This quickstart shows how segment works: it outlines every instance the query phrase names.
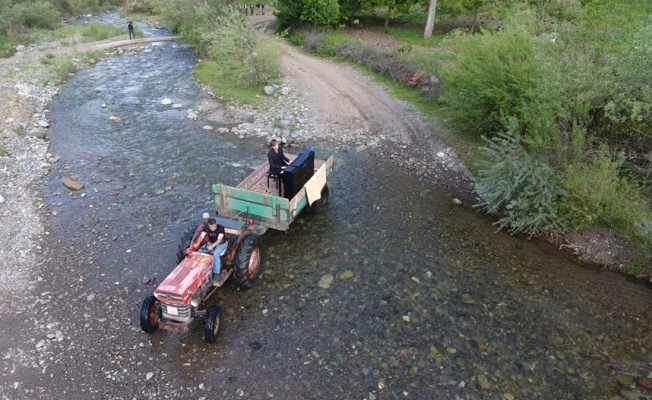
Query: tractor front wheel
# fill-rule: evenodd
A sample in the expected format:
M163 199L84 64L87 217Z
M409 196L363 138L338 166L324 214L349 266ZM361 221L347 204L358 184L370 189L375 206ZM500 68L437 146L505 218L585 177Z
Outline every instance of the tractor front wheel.
M145 299L142 305L140 313L140 325L142 330L147 333L153 333L158 330L158 323L160 319L161 314L160 307L156 305L157 300L155 296L151 295Z
M251 287L260 274L262 257L262 239L259 235L251 234L244 238L240 244L236 254L234 269L234 277L239 287L243 288L247 288Z
M221 309L217 306L210 306L207 311L205 321L205 327L204 331L205 341L208 343L216 343L217 339L221 325Z

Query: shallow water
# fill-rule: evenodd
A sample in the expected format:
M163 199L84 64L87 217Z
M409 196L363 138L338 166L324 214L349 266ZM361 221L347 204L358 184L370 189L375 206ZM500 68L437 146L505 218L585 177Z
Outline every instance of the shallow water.
M539 245L501 233L471 207L452 205L446 195L404 172L356 151L334 152L322 143L310 143L321 159L333 154L337 158L329 208L321 215L302 215L287 233L270 231L263 236L266 248L261 281L244 293L228 283L212 300L224 309L224 326L217 345L203 343L201 321L187 335L157 332L150 343L138 326L139 303L155 288L142 280L153 275L160 282L174 266L179 235L210 206L210 185L218 182L235 185L265 159L266 149L260 139L240 139L201 129L206 123L183 118L205 97L191 77L196 62L188 48L167 41L140 53L130 52L100 62L71 79L51 105L50 152L62 158L48 178L44 193L53 211L48 253L55 271L47 285L74 289L50 303L52 316L68 321L66 331L74 345L67 349L73 360L83 356L87 364L83 369L65 362L51 368L77 386L77 393L98 397L195 398L217 394L236 398L241 388L247 398L328 399L378 398L443 399L462 398L577 399L643 395L621 376L640 378L650 373L651 294L649 290L612 274L583 269ZM70 194L59 181L67 175L86 184L84 191ZM84 307L84 319L71 298L83 298L95 292L100 300ZM324 290L316 284L325 274L334 274L333 287ZM177 109L161 104L163 97L183 105ZM353 271L353 278L338 279L344 271ZM155 371L155 379L143 381L147 371Z

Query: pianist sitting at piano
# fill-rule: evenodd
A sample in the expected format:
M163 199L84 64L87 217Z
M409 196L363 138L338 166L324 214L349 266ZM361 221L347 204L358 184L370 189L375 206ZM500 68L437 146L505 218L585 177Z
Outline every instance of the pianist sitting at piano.
M272 139L269 144L271 148L268 153L269 169L269 173L275 175L279 175L286 167L291 161L284 155L282 150L277 139Z

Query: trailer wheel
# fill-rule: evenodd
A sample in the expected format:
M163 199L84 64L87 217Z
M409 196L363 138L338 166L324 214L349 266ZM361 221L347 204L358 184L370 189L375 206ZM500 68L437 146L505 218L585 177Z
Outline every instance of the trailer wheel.
M254 282L260 274L262 254L262 238L258 235L252 234L245 237L240 244L236 254L234 270L234 277L238 285L242 288L248 288L252 286Z
M186 256L185 250L189 248L197 227L188 227L182 236L177 254L177 263L180 263Z
M160 319L161 314L160 307L156 305L157 300L155 296L151 295L145 299L142 305L140 313L140 325L142 330L147 333L155 333L158 329L158 323Z
M321 196L320 199L316 200L310 207L310 212L313 213L318 213L323 212L329 201L329 189L328 185L326 185L322 188L321 192Z
M207 311L206 315L204 333L205 341L208 343L216 343L217 339L221 325L221 309L217 306L211 306Z

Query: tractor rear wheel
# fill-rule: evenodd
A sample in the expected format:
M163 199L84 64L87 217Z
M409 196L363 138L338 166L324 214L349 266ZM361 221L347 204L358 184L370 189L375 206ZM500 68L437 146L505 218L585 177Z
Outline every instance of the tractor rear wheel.
M321 192L321 196L320 199L316 200L310 207L310 212L315 214L324 211L324 210L327 205L329 201L329 189L328 185L326 185L322 188Z
M160 319L161 315L160 307L156 305L157 300L155 296L151 295L145 299L142 305L140 313L140 325L142 330L147 333L153 333L158 330L158 323Z
M206 315L205 322L204 335L206 343L215 343L217 339L221 325L221 311L219 307L215 305L208 308Z
M234 273L234 277L239 287L243 288L247 288L251 287L260 274L262 257L262 239L259 235L251 234L244 238L240 244L235 257Z

